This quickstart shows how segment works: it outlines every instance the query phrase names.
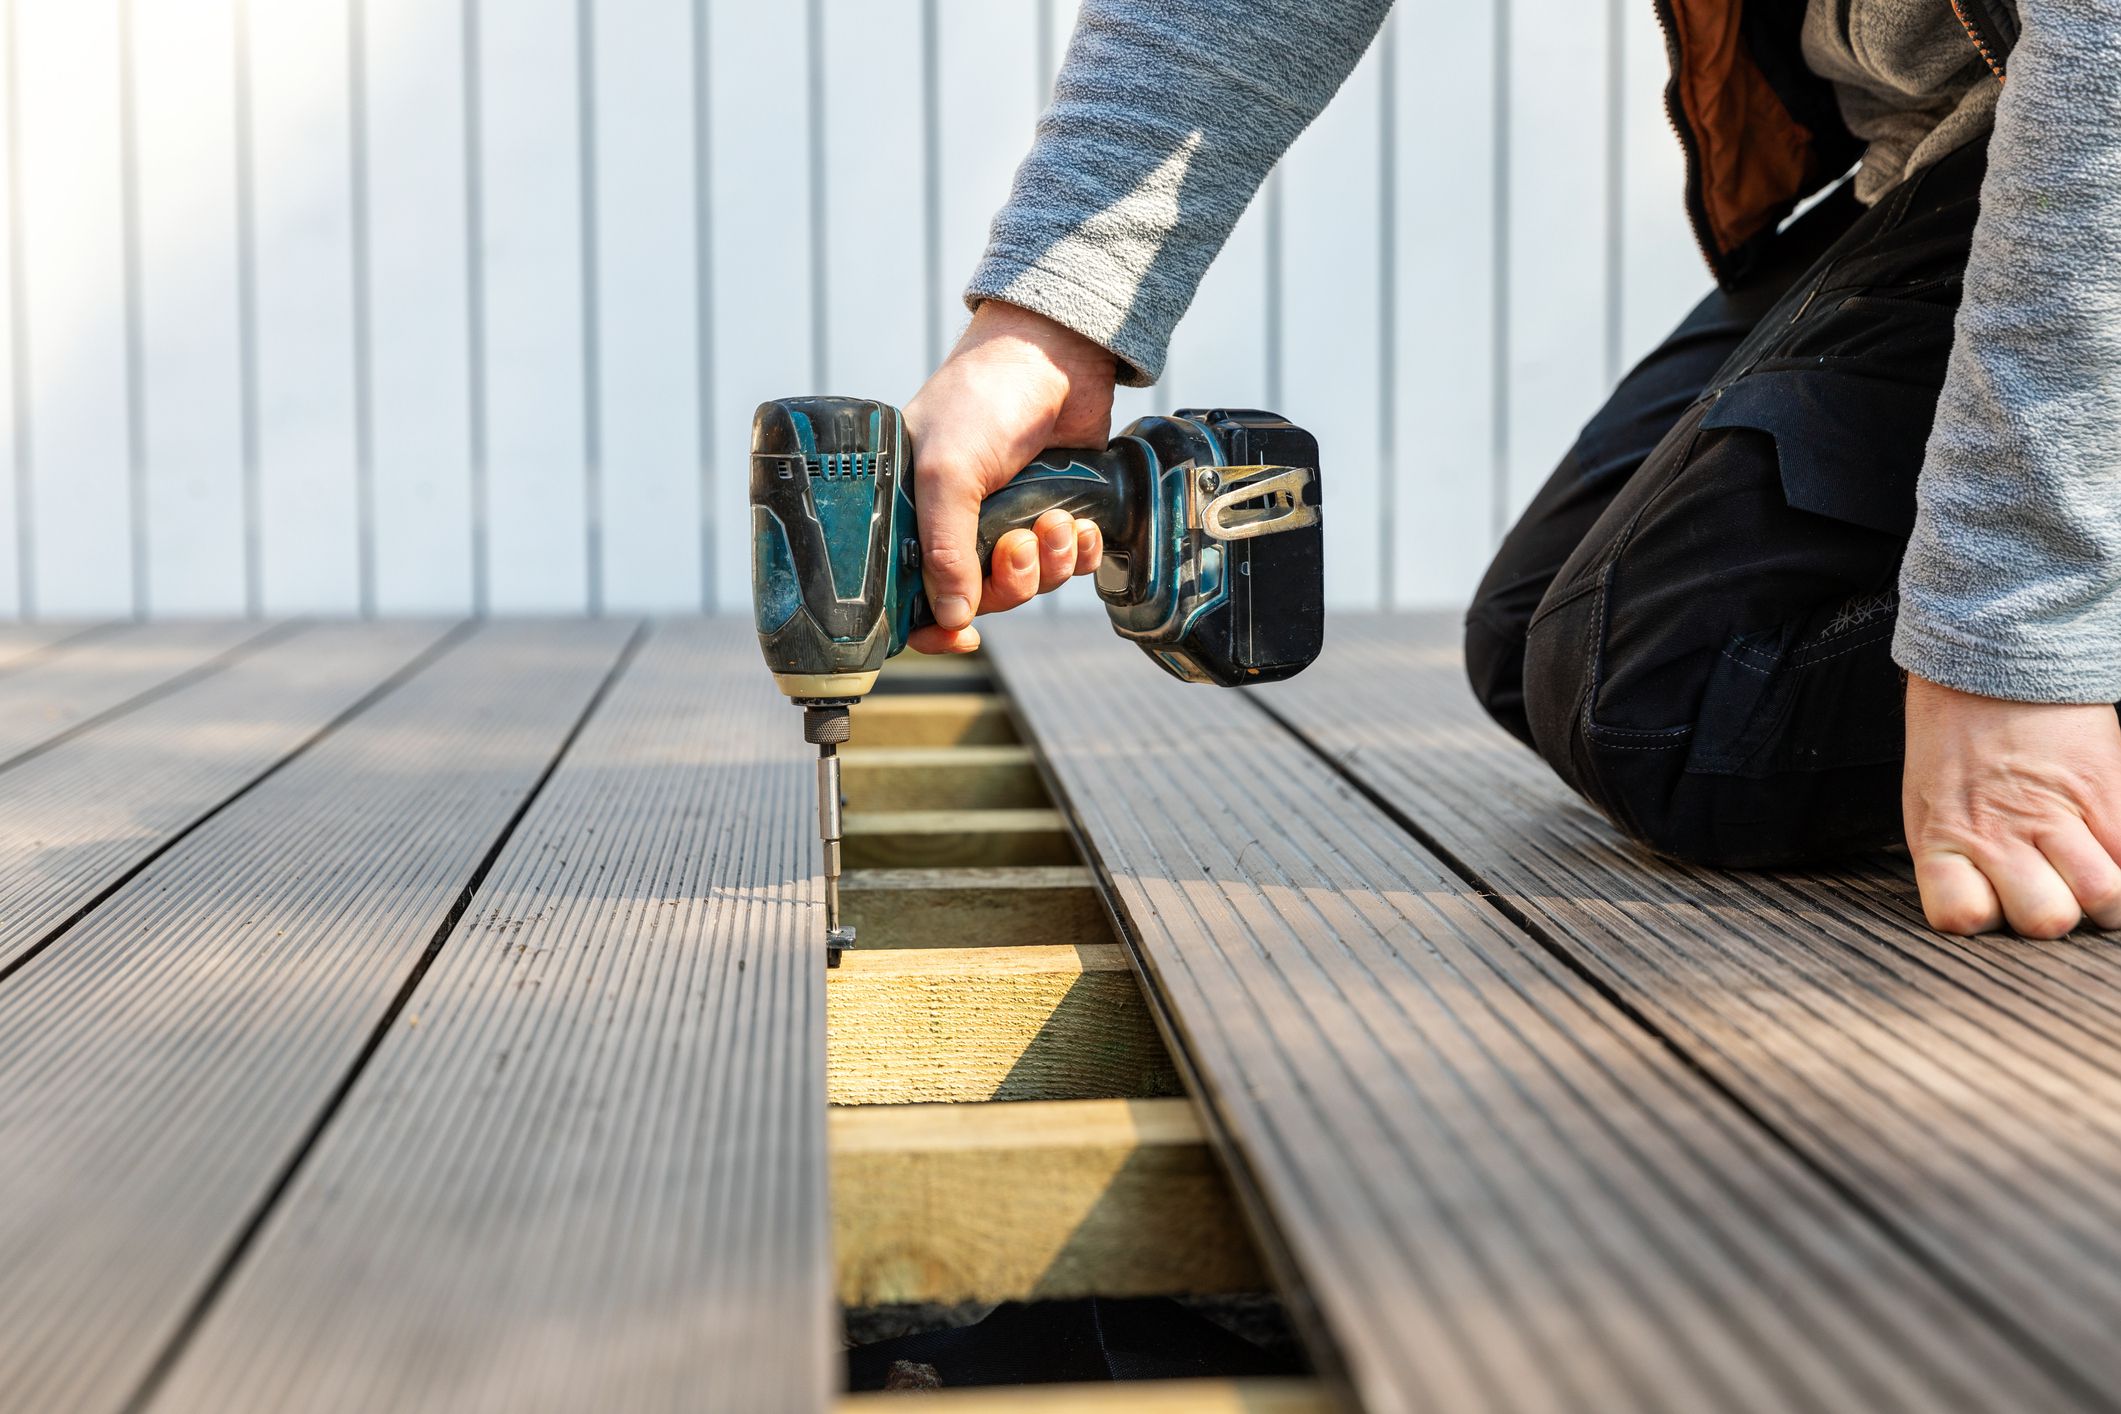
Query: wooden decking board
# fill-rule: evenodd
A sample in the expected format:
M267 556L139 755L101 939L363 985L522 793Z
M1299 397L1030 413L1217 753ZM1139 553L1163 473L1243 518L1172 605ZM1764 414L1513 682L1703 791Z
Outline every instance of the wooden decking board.
M200 1302L358 1064L476 875L619 660L629 626L599 622L485 626L197 829L0 984L0 1284L0 1401L13 1408L95 1411L125 1405Z
M0 675L15 672L57 649L116 626L112 621L57 620L34 622L13 622L0 624Z
M1876 1221L2014 1331L2016 1341L2069 1367L2088 1389L2111 1391L2121 1379L2121 1026L2121 954L2096 935L2038 944L2001 936L1945 940L1924 929L1906 863L1888 858L1800 874L1735 874L1673 866L1626 845L1534 758L1485 720L1462 681L1455 623L1439 618L1339 619L1326 658L1300 680L1268 690L1261 701L1347 767L1538 930L1870 1209Z
M611 690L537 800L163 1388L156 1410L518 1410L523 1408L822 1411L838 1384L825 1176L824 976L810 761L794 712L758 668L749 625L682 623L655 630Z
M1326 1357L1370 1409L1566 1407L1630 1409L2059 1406L2073 1396L1830 1187L1243 698L1185 687L1144 669L1101 625L1063 621L989 635L1001 671L1111 886L1178 1043L1299 1299L1315 1304Z
M301 629L128 713L122 714L12 768L0 783L0 976L123 876L435 647L447 629L438 623L321 624Z
M248 646L262 646L288 631L288 626L233 620L122 625L83 636L25 662L19 670L0 675L0 768L107 715L137 706L205 671L211 671Z

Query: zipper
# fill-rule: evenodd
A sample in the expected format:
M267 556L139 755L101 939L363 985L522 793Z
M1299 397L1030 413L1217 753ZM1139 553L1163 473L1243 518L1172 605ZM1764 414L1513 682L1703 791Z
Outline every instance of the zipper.
M1671 0L1654 0L1655 14L1664 39L1670 76L1665 89L1664 107L1667 120L1682 148L1685 169L1684 202L1690 230L1699 251L1712 276L1721 285L1724 265L1713 251L1707 233L1709 223L1703 194L1702 164L1696 138L1690 126L1684 121L1679 92L1682 58Z
M1976 21L1970 16L1965 0L1950 0L1952 10L1969 38L1996 79L2000 83L2005 82L2006 72L2003 63L1999 61Z

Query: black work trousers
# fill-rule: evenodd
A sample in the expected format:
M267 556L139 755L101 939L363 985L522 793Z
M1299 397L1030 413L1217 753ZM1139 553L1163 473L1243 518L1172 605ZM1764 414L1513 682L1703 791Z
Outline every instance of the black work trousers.
M1843 188L1781 234L1769 261L1738 290L1714 292L1619 385L1505 540L1467 615L1466 661L1474 689L1489 712L1628 834L1662 852L1708 864L1766 865L1798 862L1898 841L1904 681L1890 657L1898 569L1915 516L1915 486L1948 359L1987 149L1977 141L1907 181L1865 210Z

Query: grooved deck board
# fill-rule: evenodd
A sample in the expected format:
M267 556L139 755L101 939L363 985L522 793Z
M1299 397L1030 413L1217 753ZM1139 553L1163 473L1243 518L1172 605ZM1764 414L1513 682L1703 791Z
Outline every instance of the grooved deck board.
M837 1386L824 1154L823 979L811 761L794 713L757 665L749 625L682 621L652 631L534 804L176 1370L155 1409L567 1409L822 1410Z
M236 620L121 625L91 634L29 659L17 670L0 674L0 766L103 715L113 713L202 672L211 671L247 647L262 646L288 631L286 627Z
M134 1397L351 1074L481 864L531 793L619 658L628 627L598 622L485 626L185 838L0 984L0 1333L0 1387L10 1408L96 1411L119 1408Z
M57 621L0 623L0 673L11 673L58 649L113 626L107 621Z
M1103 869L1204 1103L1323 1359L1373 1414L1421 1408L1760 1409L2067 1406L2069 1392L1690 1069L1538 945L1242 696L1185 686L1149 670L1102 625L1061 619L989 633L989 648Z
M0 777L0 972L12 964L171 839L311 740L331 722L436 646L447 629L439 624L324 624L303 628L199 679L21 763Z
M2121 969L2114 939L2084 934L2058 942L1943 938L1925 929L1907 862L1889 857L1806 873L1727 873L1672 865L1627 845L1534 757L1486 719L1463 682L1457 624L1440 616L1377 618L1337 617L1327 656L1306 675L1261 699L1353 770L1826 1172L1861 1194L1903 1240L2019 1325L2022 1341L2052 1350L2097 1391L2121 1385Z

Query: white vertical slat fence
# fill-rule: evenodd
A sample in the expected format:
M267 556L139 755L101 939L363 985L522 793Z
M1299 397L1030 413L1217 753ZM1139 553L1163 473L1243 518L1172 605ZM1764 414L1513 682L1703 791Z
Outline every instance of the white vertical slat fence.
M738 608L747 598L744 440L761 398L822 388L904 400L964 322L957 297L1065 51L1072 0L4 0L1 409L10 420L8 494L0 494L0 616L596 611ZM1661 111L1663 46L1646 0L1435 0L1402 8L1328 113L1300 139L1209 275L1157 389L1122 391L1119 417L1199 402L1273 406L1320 433L1327 464L1330 597L1340 605L1430 606L1463 598L1500 533L1610 385L1707 286L1678 213L1678 153Z

